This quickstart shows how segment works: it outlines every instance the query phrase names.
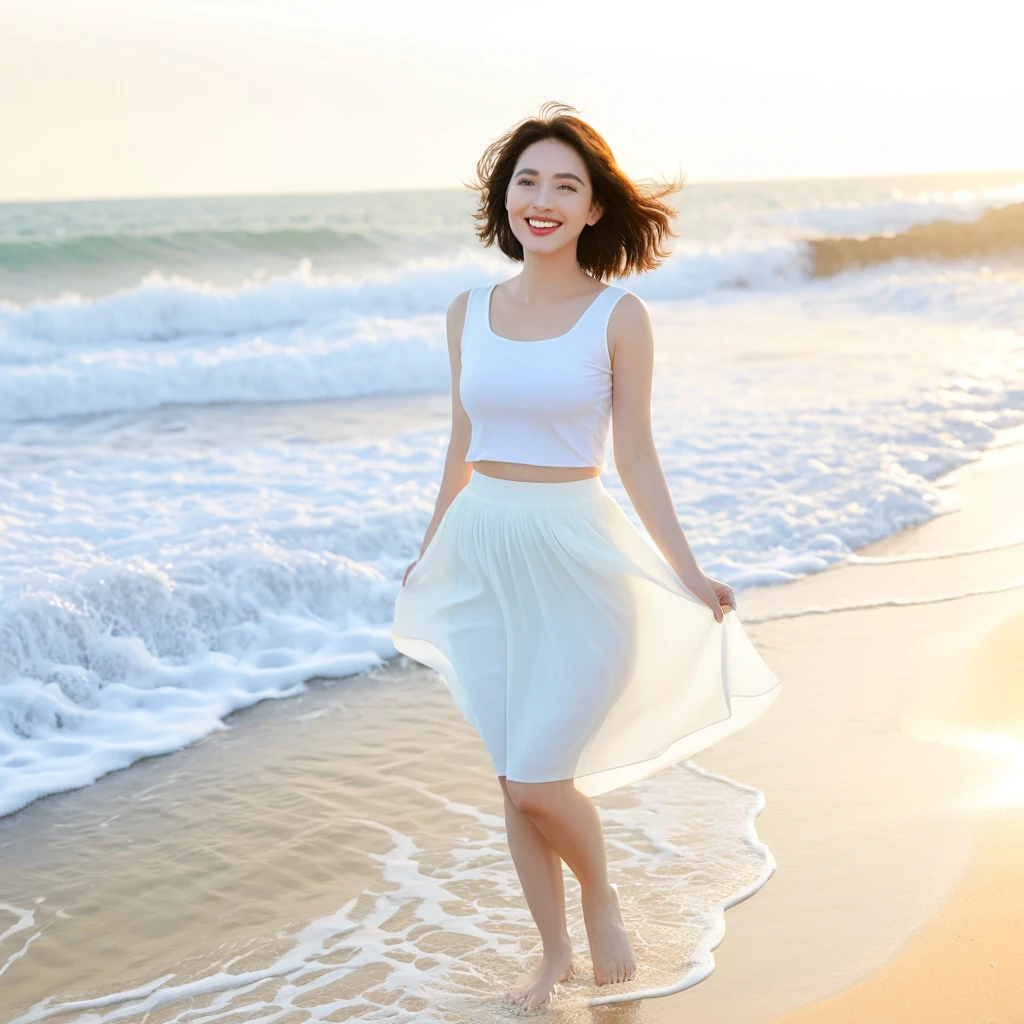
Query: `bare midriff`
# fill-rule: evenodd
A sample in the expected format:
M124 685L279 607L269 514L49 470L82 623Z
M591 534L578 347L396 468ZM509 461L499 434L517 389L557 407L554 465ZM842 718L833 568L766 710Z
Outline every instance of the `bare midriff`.
M566 467L544 466L488 460L481 460L470 463L474 470L484 475L503 479L538 482L558 482L590 478L599 476L601 471L598 467Z

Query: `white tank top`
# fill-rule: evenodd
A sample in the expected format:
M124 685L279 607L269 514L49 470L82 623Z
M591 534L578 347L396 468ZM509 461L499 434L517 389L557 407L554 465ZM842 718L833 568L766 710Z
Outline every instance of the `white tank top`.
M465 461L490 460L548 466L592 466L604 469L611 410L612 370L607 341L607 326L613 307L628 290L617 285L606 285L567 334L534 341L519 341L495 335L490 326L490 299L494 284L471 289L461 341L460 396L473 430Z

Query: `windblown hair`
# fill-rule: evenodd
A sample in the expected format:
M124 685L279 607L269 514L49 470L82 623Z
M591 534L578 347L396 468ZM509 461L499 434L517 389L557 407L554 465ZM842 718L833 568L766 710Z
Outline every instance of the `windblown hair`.
M523 119L487 147L476 166L476 180L464 184L480 193L479 205L473 219L481 223L475 233L488 246L496 243L503 254L520 263L524 257L523 246L511 230L504 202L519 156L531 143L552 137L574 147L586 164L596 202L604 209L596 224L585 225L577 241L577 262L582 269L599 280L640 273L656 268L670 253L662 246L667 236L679 236L670 226L677 212L663 198L684 188L684 175L665 183L646 178L634 182L620 169L605 139L576 115L577 111L567 104L550 101L541 106L538 116Z

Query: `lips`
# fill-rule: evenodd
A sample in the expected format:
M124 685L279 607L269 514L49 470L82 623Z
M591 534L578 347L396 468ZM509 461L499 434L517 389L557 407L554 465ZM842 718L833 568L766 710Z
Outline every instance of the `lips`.
M528 218L526 222L532 234L537 235L545 235L550 234L561 226L561 223L553 221L547 218ZM544 227L536 227L530 223L531 219L535 220L543 224L552 225Z

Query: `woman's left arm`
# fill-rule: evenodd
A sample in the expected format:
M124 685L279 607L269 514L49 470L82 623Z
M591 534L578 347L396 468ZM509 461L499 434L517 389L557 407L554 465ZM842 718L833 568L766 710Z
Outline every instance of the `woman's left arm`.
M654 442L651 421L654 351L653 331L647 306L634 293L628 293L616 303L608 324L608 345L612 363L613 382L612 397L613 447L615 466L625 489L647 532L686 587L711 608L718 623L724 619L723 605L735 609L735 600L730 586L705 575L699 567L679 522Z

